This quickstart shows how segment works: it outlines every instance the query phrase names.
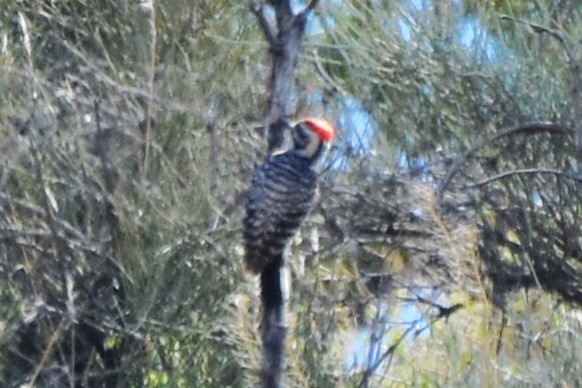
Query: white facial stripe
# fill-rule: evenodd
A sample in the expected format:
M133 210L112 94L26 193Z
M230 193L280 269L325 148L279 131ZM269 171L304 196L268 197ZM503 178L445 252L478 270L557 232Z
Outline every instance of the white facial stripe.
M319 149L321 140L317 134L309 127L305 128L305 124L301 124L305 130L309 137L309 141L307 145L301 150L299 150L299 153L309 158L313 157L317 153Z

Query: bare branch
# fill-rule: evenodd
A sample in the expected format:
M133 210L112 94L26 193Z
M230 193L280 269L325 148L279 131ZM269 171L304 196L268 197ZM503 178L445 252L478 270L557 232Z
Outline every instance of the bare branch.
M518 23L523 24L531 28L532 31L537 34L546 33L550 35L555 38L563 44L565 43L564 37L562 35L559 31L528 21L524 20L508 15L502 15L499 17L503 20L510 20Z
M272 63L269 91L265 115L265 127L267 135L268 149L269 154L278 150L283 146L284 140L283 132L286 126L276 124L293 115L293 102L291 97L293 94L295 77L294 73L297 64L299 53L305 30L306 18L304 13L293 15L288 1L281 0L274 3L277 26L276 38L270 43Z
M580 176L565 172L553 169L545 168L526 168L524 169L519 169L511 171L507 171L482 180L469 185L465 185L464 189L470 189L475 188L486 185L493 182L513 175L532 174L550 174L565 178L574 180L582 183L582 176Z
M455 304L449 307L444 306L435 302L429 300L419 295L414 298L407 298L409 297L398 298L403 301L409 302L413 302L422 304L427 305L437 310L438 314L434 317L433 322L443 318L446 320L455 312L460 309L464 307L464 305L460 303Z
M436 193L436 198L437 208L440 206L444 192L450 183L452 179L459 171L465 162L471 157L480 149L486 145L496 141L504 137L520 134L525 134L529 135L546 132L552 134L572 134L572 130L562 124L548 123L537 123L533 122L515 126L499 131L493 135L479 141L464 153L456 158L452 166L437 188Z
M313 11L317 6L319 2L319 0L311 0L307 6L302 12L302 13L307 15L309 13Z
M270 23L266 17L265 12L265 4L252 1L249 6L250 9L257 19L262 30L267 40L271 47L276 44L276 33L273 26Z
M369 387L370 379L373 374L387 358L391 359L398 347L405 339L411 332L413 332L416 326L416 322L410 325L376 361L373 365L371 365L365 369L362 373L362 379L358 387Z
M393 356L398 347L411 332L416 336L433 325L433 324L442 319L448 320L451 315L460 309L464 307L464 305L459 303L446 307L426 299L418 295L416 298L400 298L401 300L420 303L428 305L438 310L438 314L429 320L426 325L419 329L416 328L418 324L425 321L424 317L412 321L405 331L399 336L387 350L362 372L362 379L359 385L361 387L365 387L369 386L371 376L381 366L384 361L388 359L388 364L390 364Z
M571 88L570 92L572 101L571 108L573 116L573 122L580 123L582 119L582 109L578 102L582 96L582 78L580 70L582 61L580 47L577 41L568 35L559 23L556 23L557 29L550 28L528 21L520 19L507 15L502 15L501 19L509 20L526 25L535 33L539 34L546 33L560 42L566 54L572 77ZM574 135L575 146L578 151L582 150L582 127L576 124Z

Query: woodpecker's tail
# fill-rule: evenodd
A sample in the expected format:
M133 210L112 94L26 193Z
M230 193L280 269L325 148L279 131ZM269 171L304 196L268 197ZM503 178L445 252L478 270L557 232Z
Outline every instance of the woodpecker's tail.
M263 331L263 352L262 381L263 387L280 387L283 367L283 360L286 329L286 322L284 322L284 299L283 282L282 275L283 257L281 254L276 260L272 260L261 272L261 297L263 306L262 333Z

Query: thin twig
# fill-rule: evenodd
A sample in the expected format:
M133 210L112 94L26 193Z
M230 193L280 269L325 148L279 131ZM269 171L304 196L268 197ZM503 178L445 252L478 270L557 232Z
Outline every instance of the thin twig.
M447 319L455 312L460 309L464 307L464 305L460 303L455 304L451 306L447 307L437 303L429 300L419 295L414 298L399 298L400 300L408 302L412 302L424 304L434 308L438 310L438 314L434 318L435 321L443 318Z
M479 141L461 155L456 158L452 166L438 186L436 192L436 200L437 208L439 208L445 191L453 178L467 161L471 157L480 149L486 145L494 142L504 137L520 134L525 134L529 135L546 132L552 134L571 134L572 132L569 128L561 124L549 123L534 123L536 122L518 125L499 131L493 135Z
M62 319L58 326L49 339L41 359L35 369L32 377L29 384L27 386L33 387L44 366L48 359L48 356L51 355L56 342L60 337L63 329L64 323Z
M323 66L321 62L321 58L319 57L318 50L312 50L314 57L314 62L316 69L319 73L326 81L329 85L337 91L343 94L348 94L346 90L340 85L336 82Z
M508 15L500 15L500 20L509 20L517 22L526 25L531 28L533 32L540 34L541 33L546 33L550 35L558 40L562 43L564 43L564 38L560 32L556 30L528 21L521 19Z
M365 387L369 386L370 378L374 372L386 359L394 354L398 347L404 340L414 329L416 327L416 323L421 322L419 321L411 324L391 346L378 358L374 364L368 367L363 371L363 375L359 387Z
M152 121L153 101L155 94L155 83L156 61L156 45L157 39L156 18L155 5L154 0L150 0L149 6L149 11L150 19L149 17L151 38L150 45L150 71L148 83L148 99L146 103L145 131L144 142L144 150L143 163L142 178L146 178L147 174L152 133Z
M464 186L463 189L470 189L486 185L493 182L513 175L530 174L551 174L562 177L574 180L578 182L582 182L582 176L580 176L550 168L524 168L510 171L506 171L496 175L492 176L471 184Z
M409 326L379 358L377 358L375 363L364 370L362 379L359 386L362 387L367 387L369 384L369 380L376 369L378 369L385 360L390 357L390 363L394 354L398 347L410 333L414 331L414 335L417 336L437 322L442 319L448 320L451 315L465 306L463 304L457 303L450 307L445 307L439 304L430 301L418 295L416 298L401 298L402 300L406 300L412 302L417 302L429 305L435 308L439 311L437 315L431 319L423 328L414 330L419 322L424 321L424 318L420 318L412 322Z

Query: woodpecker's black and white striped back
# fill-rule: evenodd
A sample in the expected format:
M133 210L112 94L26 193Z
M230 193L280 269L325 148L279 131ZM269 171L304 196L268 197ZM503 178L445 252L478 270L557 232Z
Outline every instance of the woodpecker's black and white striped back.
M270 264L277 261L282 265L283 253L288 243L296 232L312 205L316 187L316 175L312 168L314 157L308 157L300 150L294 149L287 152L270 157L267 162L256 170L250 188L247 193L247 204L243 235L245 247L245 262L247 269L254 273L260 273Z

